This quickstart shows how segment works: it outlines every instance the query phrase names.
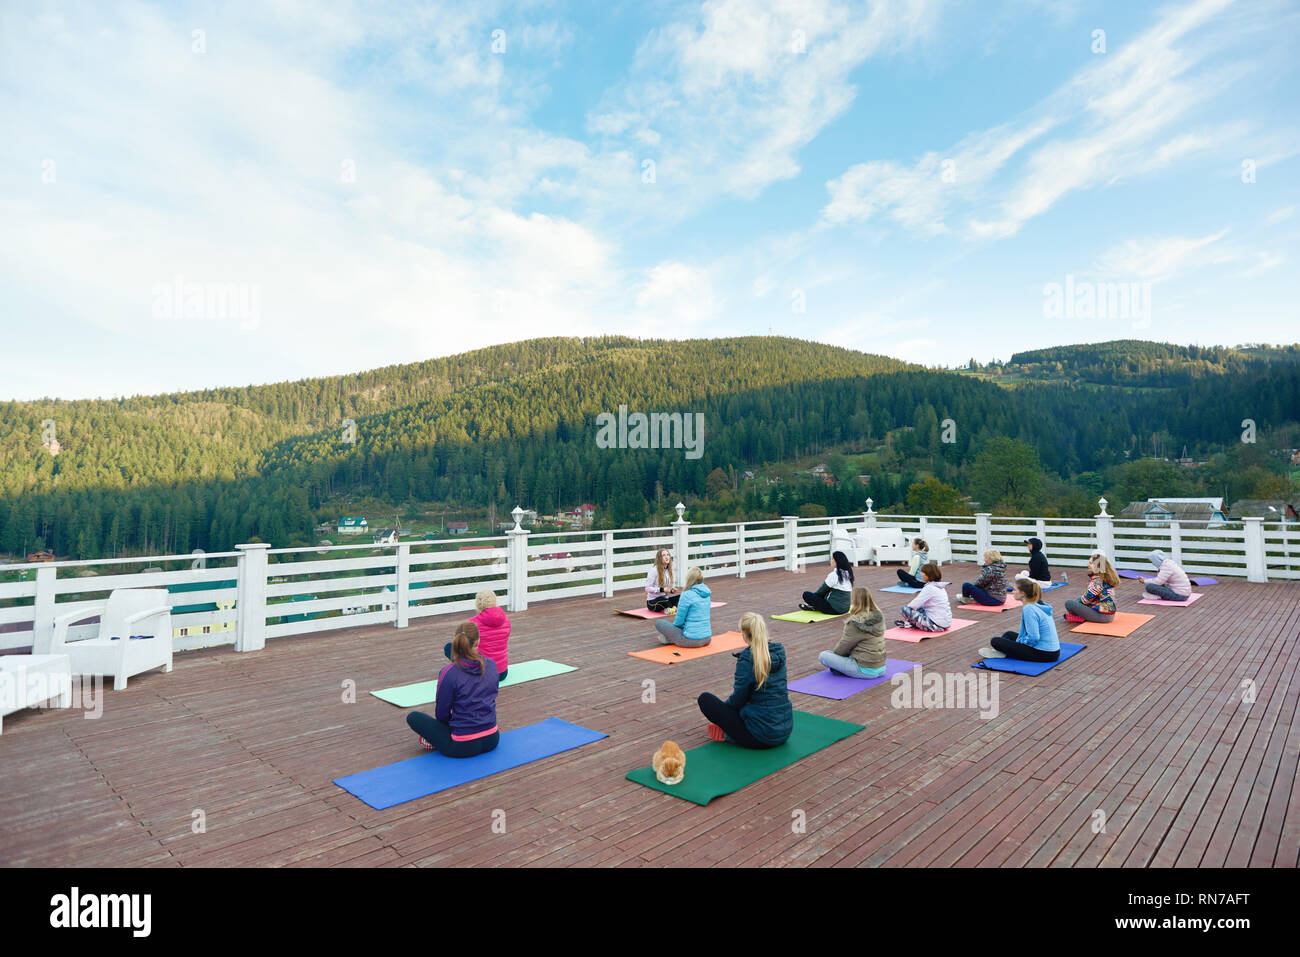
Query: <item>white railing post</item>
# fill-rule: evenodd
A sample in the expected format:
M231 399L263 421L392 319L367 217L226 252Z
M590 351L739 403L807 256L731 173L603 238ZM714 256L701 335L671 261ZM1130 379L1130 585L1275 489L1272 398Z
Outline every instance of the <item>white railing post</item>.
M396 552L396 578L395 587L396 603L395 626L399 628L406 628L409 622L410 562L410 543L399 543Z
M863 517L864 525L868 528L874 528L877 524L877 514L872 510L873 502L872 498L866 499L867 511L863 513Z
M527 584L528 580L527 559L527 544L529 532L517 525L507 532L507 610L513 612L525 611L528 606Z
M267 578L269 545L264 543L237 544L240 554L237 561L236 627L235 651L246 652L262 650L265 646L266 634Z
M975 514L976 525L975 530L976 534L975 549L976 553L975 562L982 562L984 553L991 548L991 527L990 523L991 513L983 512Z
M923 515L919 517L919 530L918 535L923 539L928 539L927 533L928 521L926 516Z
M1114 532L1113 516L1106 512L1107 500L1100 497L1099 504L1101 510L1099 514L1094 516L1096 543L1097 550L1107 556L1113 563L1117 563Z
M615 557L613 531L603 531L602 536L603 589L603 596L608 599L614 596L614 561Z
M787 571L798 571L797 538L797 516L782 516L784 524L785 544L785 567Z
M56 601L55 586L57 575L57 568L53 565L46 565L36 569L35 584L36 589L33 610L34 617L33 622L34 637L33 642L33 654L50 654L54 631L54 620L56 613Z
M1246 517L1242 519L1243 524L1247 580L1251 582L1267 582L1266 552L1262 517Z
M737 527L737 563L738 577L745 578L746 574L745 523L740 523Z
M679 588L684 586L688 560L688 532L690 523L684 519L685 506L679 502L675 507L679 518L672 523L673 541L673 561L675 584Z
M1170 541L1171 557L1176 564L1182 565L1182 552L1181 529L1180 525L1178 521L1171 521L1169 526L1170 532Z
M1043 518L1038 518L1036 524L1036 535L1043 544L1045 550L1047 546L1046 522Z

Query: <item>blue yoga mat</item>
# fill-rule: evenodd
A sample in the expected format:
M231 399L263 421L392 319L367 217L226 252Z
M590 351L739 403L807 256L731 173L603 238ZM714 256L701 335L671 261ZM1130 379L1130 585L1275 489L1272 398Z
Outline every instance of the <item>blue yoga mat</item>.
M1035 676L1039 675L1073 656L1086 647L1086 645L1066 642L1060 642L1061 657L1055 662L1034 662L1009 658L985 658L971 667Z
M523 765L605 738L606 734L553 717L539 723L501 733L497 748L484 754L468 758L449 758L435 751L381 767L336 779L334 783L375 809L381 810Z
M1045 588L1040 587L1042 592L1050 591L1060 587L1064 587L1068 583L1062 582L1055 582ZM1014 589L1014 586L1007 586L1006 591L1011 593Z
M880 589L881 591L904 594L914 594L919 593L922 589L909 587L900 584Z

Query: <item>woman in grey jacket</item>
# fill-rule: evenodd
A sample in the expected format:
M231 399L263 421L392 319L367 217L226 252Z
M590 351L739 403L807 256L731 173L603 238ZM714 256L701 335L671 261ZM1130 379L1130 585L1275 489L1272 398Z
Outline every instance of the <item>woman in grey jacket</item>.
M823 666L841 675L856 678L875 678L884 674L886 662L883 613L875 603L868 589L859 586L853 590L849 615L844 624L841 639L833 651L823 651L818 660Z

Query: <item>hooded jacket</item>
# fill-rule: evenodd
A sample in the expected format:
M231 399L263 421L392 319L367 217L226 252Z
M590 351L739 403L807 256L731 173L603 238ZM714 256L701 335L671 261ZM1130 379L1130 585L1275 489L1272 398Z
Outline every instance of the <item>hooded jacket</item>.
M435 716L439 721L449 724L453 739L462 739L489 733L497 727L495 704L499 683L499 673L492 658L483 655L486 674L476 662L447 664L439 673L436 693Z
M1039 582L1051 582L1050 566L1042 552L1042 541L1035 537L1025 540L1031 549L1028 565L1029 576Z
M1044 602L1031 602L1023 605L1020 631L1016 640L1030 647L1046 652L1059 651L1060 647L1051 605Z
M845 620L841 639L832 652L841 657L850 657L863 669L869 670L882 668L886 665L885 630L883 613L878 609L871 612L863 612Z
M499 606L491 606L469 620L479 628L479 653L491 659L496 663L498 672L505 672L508 668L508 641L511 630L511 624L505 612Z
M697 640L711 637L711 592L707 585L701 582L684 591L677 606L677 613L673 623L682 630L683 636L688 639Z
M953 617L950 599L944 590L947 582L927 582L919 593L910 601L908 605L925 611L931 622L943 629L951 627Z
M1184 570L1161 551L1157 550L1150 553L1149 560L1158 570L1157 577L1151 580L1151 584L1162 585L1170 589L1174 592L1185 596L1190 595L1192 588L1190 581Z
M770 671L762 688L756 688L752 650L748 647L732 654L737 658L733 692L725 704L737 709L747 729L762 743L772 745L783 744L793 731L793 710L788 696L785 652L782 644L769 641Z

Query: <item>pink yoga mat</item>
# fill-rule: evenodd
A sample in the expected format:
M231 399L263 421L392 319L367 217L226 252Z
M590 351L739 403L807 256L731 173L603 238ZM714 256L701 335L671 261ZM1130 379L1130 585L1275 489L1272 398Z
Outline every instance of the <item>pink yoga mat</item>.
M1016 598L1008 596L1005 603L1001 605L988 606L975 602L958 606L964 610L974 610L997 613L1013 608L1022 606L1022 602Z
M887 681L897 674L909 671L918 666L918 662L887 659L884 674L874 679L855 678L841 675L828 669L788 684L788 690L835 700L840 700Z
M615 613L650 620L669 617L668 613L662 612L655 612L645 608L625 610L615 610ZM710 606L714 608L726 605L728 603L713 601ZM671 617L675 617L675 613Z
M917 643L927 638L949 634L965 627L976 623L977 621L954 618L950 627L942 631L928 632L912 628L895 627L887 629L883 635L887 639Z
M1186 601L1174 601L1150 597L1144 598L1138 602L1139 604L1160 605L1178 607L1184 607L1191 604L1202 597L1202 593L1195 593L1191 593Z

